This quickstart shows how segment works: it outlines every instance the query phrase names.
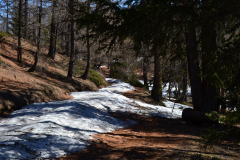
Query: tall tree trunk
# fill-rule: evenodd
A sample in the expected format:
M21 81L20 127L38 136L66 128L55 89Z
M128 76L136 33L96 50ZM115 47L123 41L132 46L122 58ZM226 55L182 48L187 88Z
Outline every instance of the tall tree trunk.
M197 110L201 111L202 109L202 98L201 81L200 72L198 56L197 52L196 33L194 21L193 23L192 21L190 25L189 23L188 34L188 48L189 46L188 60L189 64L188 64L190 72L189 77L190 75L191 90L193 105L194 109Z
M54 45L54 49L53 54L54 52L54 57L55 57L57 50L57 43L58 29L58 22L56 25L56 30L55 35L56 33Z
M211 84L209 79L206 78L209 73L209 70L211 70L211 65L213 62L216 48L216 33L215 26L214 22L210 21L207 20L207 22L203 24L202 30L202 34L205 36L202 36L203 40L202 41L202 49L203 53L202 58L202 69L203 79L202 83L203 101L203 106L202 111L208 112L215 111L219 112L219 107L217 97L217 91L216 87ZM207 4L210 1L208 0L203 0L203 6Z
M144 85L148 90L148 85L147 72L147 66L146 65L147 57L144 57L143 64L143 75Z
M90 68L90 50L89 35L89 24L88 24L86 29L87 43L87 64L84 74L80 77L85 80L86 80L88 76ZM90 8L90 3L88 0L87 12L89 12Z
M69 0L69 5L71 17L71 46L70 59L69 64L68 73L67 77L70 78L72 78L73 72L73 68L74 64L73 64L74 62L73 57L74 59L73 55L74 57L74 27L73 12L73 0Z
M22 52L21 39L21 35L22 37L21 32L21 20L22 14L21 16L22 10L22 0L19 0L19 22L18 26L19 24L18 29L18 50L17 61L21 63L22 61Z
M32 41L35 42L36 42L36 30L34 26L35 25L32 25L33 29L32 27Z
M40 49L40 45L41 31L41 24L42 10L42 0L40 0L39 13L39 15L38 24L39 22L38 26L39 24L38 30L37 45L37 51L35 55L35 61L33 65L28 71L29 72L34 72L37 66L38 60Z
M154 52L154 77L153 88L151 93L151 97L156 101L160 101L161 103L161 100L162 96L161 98L159 93L160 83L160 63L158 49L155 49Z
M53 0L52 16L51 28L50 41L48 56L49 57L52 59L56 58L55 57L54 49L54 45L56 37L56 33L55 20L55 14L56 0Z
M65 36L66 41L65 46L65 52L67 56L70 56L70 51L69 53L70 49L69 51L70 45L71 33L70 36L67 32ZM71 31L71 24L68 24L67 26L69 31L70 29Z
M62 51L64 48L65 37L63 33L61 33L61 42L60 43Z
M188 85L187 87L188 80L187 75L188 77L188 71L187 67L188 69L187 62L187 58L186 58L183 63L183 67L184 75L183 73L182 85L183 91L181 100L185 102L187 102L187 91Z
M27 25L28 21L28 0L25 0L25 4L23 5L25 5L24 18L24 31L23 36L26 40L28 37L28 33L27 35L28 31L27 33L28 27Z
M148 47L145 47L143 51L143 65L142 63L143 67L142 65L143 69L143 75L144 85L148 90L148 80L147 76L148 70L147 68L148 64L148 54L149 50Z
M201 111L202 109L202 98L201 81L200 72L198 56L197 50L196 31L195 24L194 20L191 20L188 25L188 30L187 28L188 33L186 33L186 38L188 50L188 57L187 55L188 62L189 80L190 78L191 90L192 100L194 109L197 110ZM187 7L194 7L189 5L189 2L191 2L194 0L184 0L184 5Z
M226 106L225 101L221 101L224 103L221 103L221 113L225 113L226 111ZM223 87L221 87L220 92L221 99L222 97L223 99L225 95L224 94L225 91Z
M7 8L7 13L6 26L6 33L9 33L9 5L8 0L7 0L6 4Z

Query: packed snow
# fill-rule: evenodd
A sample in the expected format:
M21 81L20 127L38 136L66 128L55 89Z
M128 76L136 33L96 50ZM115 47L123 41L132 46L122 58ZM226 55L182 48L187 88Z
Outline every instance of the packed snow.
M37 103L26 106L20 110L13 112L11 116L2 120L0 123L0 159L49 159L59 157L69 153L81 150L86 148L92 138L92 135L116 130L135 124L135 121L123 121L112 116L109 112L130 113L135 113L140 115L153 116L157 116L169 118L181 118L182 110L188 106L178 104L168 101L164 102L166 107L147 104L133 100L122 95L119 93L135 89L130 84L113 79L106 79L114 85L112 85L94 92L73 92L72 95L75 99L62 101L55 101L47 103ZM140 108L137 106L143 106Z

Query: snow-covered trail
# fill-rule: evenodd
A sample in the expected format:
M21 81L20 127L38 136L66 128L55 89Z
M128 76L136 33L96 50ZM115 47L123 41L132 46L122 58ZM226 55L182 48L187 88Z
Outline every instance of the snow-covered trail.
M37 103L26 106L20 110L14 112L11 116L0 121L0 159L37 159L54 158L62 156L66 154L86 148L93 134L108 132L122 128L137 123L133 121L124 121L115 118L108 113L111 112L134 113L138 114L150 116L158 116L170 118L176 118L181 117L182 109L189 107L183 105L175 104L168 101L163 103L165 103L167 107L157 106L147 104L136 101L123 96L119 93L135 89L127 83L112 79L107 79L107 80L115 83L111 86L101 89L96 92L75 92L71 95L75 98L71 100L48 102L50 103ZM146 109L141 109L136 106L142 106Z

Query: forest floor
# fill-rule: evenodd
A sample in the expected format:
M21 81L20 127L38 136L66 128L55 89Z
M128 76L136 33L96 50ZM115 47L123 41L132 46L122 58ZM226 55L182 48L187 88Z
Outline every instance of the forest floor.
M203 124L199 124L187 123L181 119L171 119L156 117L148 117L132 114L126 115L124 116L113 113L114 117L124 120L133 120L139 123L130 127L111 132L95 135L88 149L83 150L64 157L58 158L61 160L79 160L77 159L86 160L95 159L110 160L119 159L123 160L136 159L179 159L204 160L229 159L235 160L240 159L240 148L234 148L231 143L228 142L224 145L214 145L210 148L205 149L198 141L201 139L200 135L206 134L206 128L210 126ZM134 87L136 90L126 92L121 94L127 97L146 103L156 105L157 103L150 96L149 92L141 88ZM101 67L102 71L107 75L109 75L109 70L105 67Z
M68 64L69 58L65 55L57 53L55 59L53 60L47 57L48 50L46 46L41 46L41 52L39 55L39 59L38 66L35 72L28 72L28 69L33 65L34 61L34 57L37 49L34 43L22 39L23 57L22 63L17 62L17 37L12 37L8 36L10 37L5 37L0 40L0 115L4 117L10 114L14 110L18 109L29 104L37 102L47 102L55 100L64 100L72 98L69 92L84 91L95 91L99 89L94 83L89 80L83 80L80 78L75 78L80 76L80 68L75 67L73 79L66 78L67 76Z
M192 124L184 122L182 119L171 119L156 117L150 117L133 114L121 115L114 112L113 116L124 121L129 120L133 120L139 123L129 127L110 132L95 135L87 149L59 158L61 160L67 160L84 159L88 160L95 159L180 159L240 159L240 149L232 147L228 144L220 146L213 146L213 148L205 150L196 140L200 140L200 135L204 134L206 126L202 124ZM27 71L34 62L34 53L37 51L35 45L27 41L23 40L22 44L23 48L23 63L16 62L17 53L16 49L17 39L13 37L6 37L0 44L0 104L1 114L3 117L9 115L12 111L20 108L26 105L37 102L47 102L55 100L61 100L72 99L70 92L83 91L87 90L95 92L98 88L94 83L88 80L84 81L76 77L81 76L76 71L73 80L65 78L67 74L68 62L68 57L60 54L56 54L56 59L52 60L46 56L47 50L43 45L40 56L39 66L36 72L30 73ZM125 96L149 104L158 104L151 99L148 91L140 88L135 89L121 94ZM107 67L101 67L107 77L109 74Z

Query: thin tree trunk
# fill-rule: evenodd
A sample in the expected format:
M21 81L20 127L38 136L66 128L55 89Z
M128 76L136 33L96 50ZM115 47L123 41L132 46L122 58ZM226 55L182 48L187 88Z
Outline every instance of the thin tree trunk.
M160 83L160 65L159 56L158 49L155 49L154 52L154 77L153 88L151 93L151 97L156 101L161 101L161 98L159 93Z
M68 32L65 36L66 41L65 48L65 52L67 56L70 56L70 51L69 53L70 49L69 51L70 45L70 41L71 33L69 36ZM69 24L67 26L69 31L70 29L71 31L71 24Z
M29 72L33 72L35 71L37 66L38 60L40 49L40 45L41 31L41 22L42 8L42 0L40 0L39 13L39 22L38 20L39 25L38 30L37 45L37 51L35 57L35 61L33 65L28 71Z
M225 113L226 111L226 106L225 102L223 103L221 103L221 113ZM220 95L223 99L224 97L224 91L225 93L224 88L221 88L220 91Z
M144 85L148 90L148 80L147 75L148 71L147 67L148 63L148 51L149 53L148 47L145 47L143 53L144 51L143 56L144 56L143 59L143 75Z
M54 45L56 37L56 33L55 20L55 14L56 0L53 0L52 16L51 28L50 41L48 56L49 57L52 59L56 58L55 57L54 49Z
M25 13L24 18L24 34L23 36L26 40L28 38L27 29L28 15L28 0L25 0L25 11L24 15Z
M86 80L88 76L90 68L90 50L89 35L89 25L88 23L86 31L87 41L87 64L84 74L80 77L85 80ZM90 2L88 2L87 6L88 5L87 13L88 11L89 13L90 7Z
M188 85L187 87L188 81L188 77L187 79L188 73L187 58L186 58L183 63L183 67L184 73L182 81L183 90L182 97L182 101L187 102L187 91Z
M6 33L9 33L8 24L9 26L9 19L8 21L9 17L9 5L8 0L7 0L6 4L7 3L6 5L7 7L7 13L6 26Z
M56 25L56 31L55 35L56 33L54 45L54 49L53 54L54 52L54 57L55 57L57 50L57 42L58 28L58 22Z
M73 64L74 62L73 57L74 59L73 55L74 57L74 28L73 13L73 9L72 11L73 7L73 0L69 0L69 4L71 17L71 46L70 59L69 64L68 73L67 77L70 78L72 78L73 72L73 68L74 64Z
M21 35L22 37L21 32L21 18L22 14L21 16L22 10L22 0L19 0L19 22L18 26L19 24L18 29L18 50L17 61L21 63L22 61L22 54L21 39Z
M147 72L147 66L146 65L147 57L144 57L143 64L143 75L144 85L148 90L148 85Z

